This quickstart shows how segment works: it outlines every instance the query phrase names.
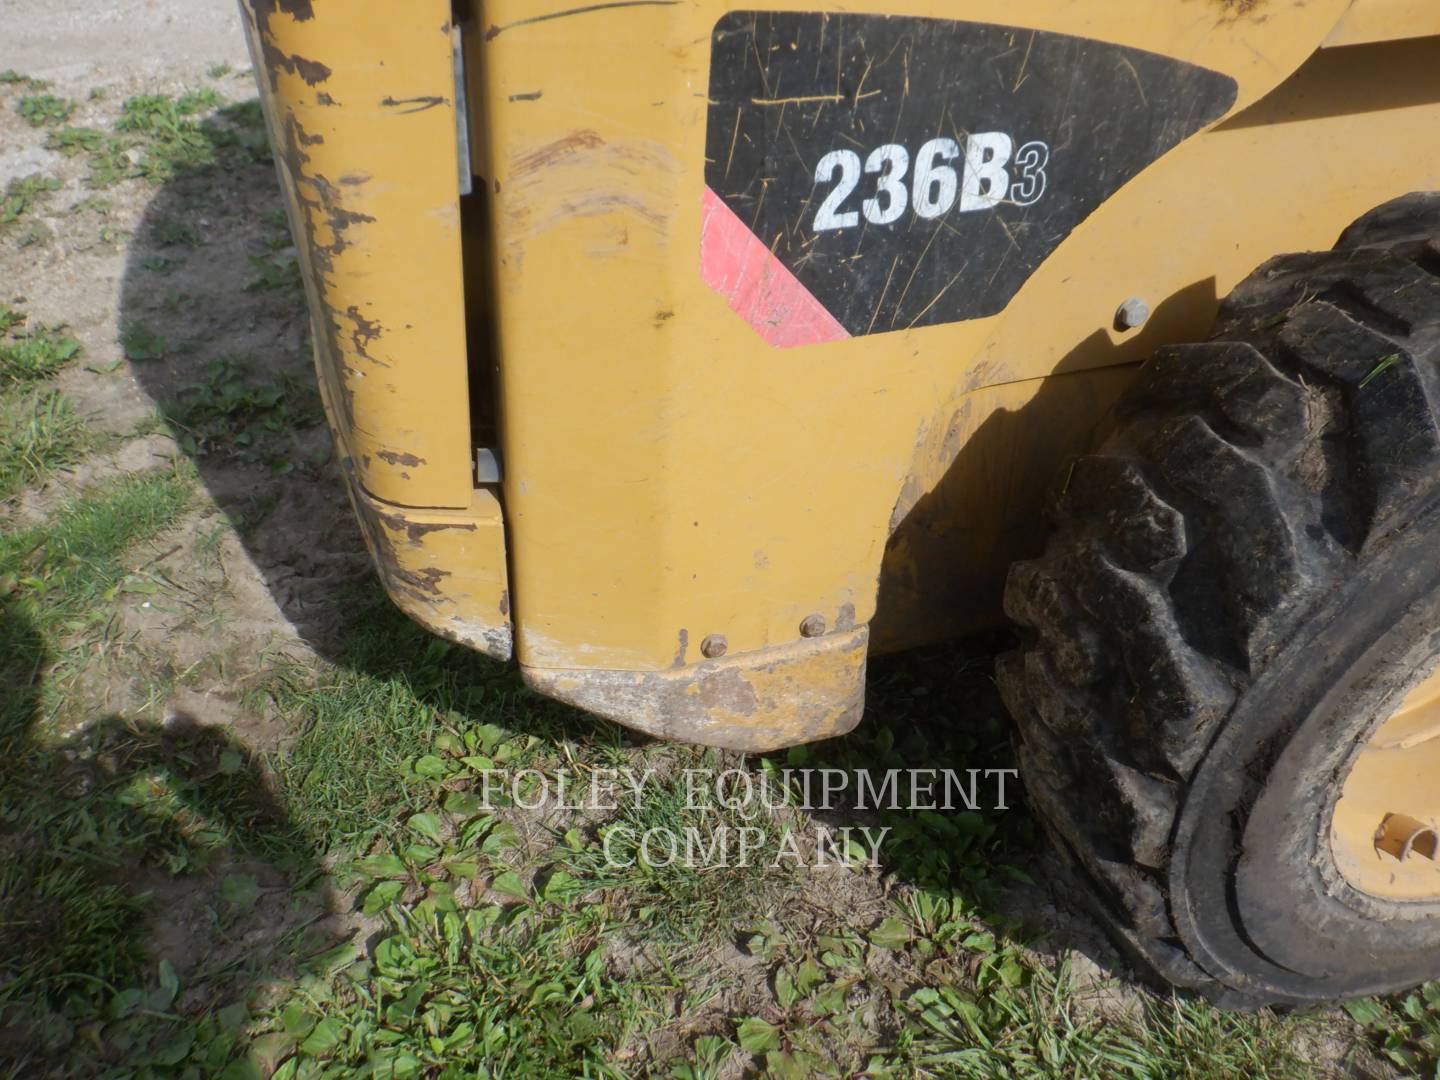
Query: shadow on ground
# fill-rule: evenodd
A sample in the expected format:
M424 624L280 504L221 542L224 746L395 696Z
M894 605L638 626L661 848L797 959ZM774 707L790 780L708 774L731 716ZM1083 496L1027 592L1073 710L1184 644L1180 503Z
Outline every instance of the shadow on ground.
M226 107L200 125L215 164L182 170L155 192L131 241L121 291L121 343L142 388L155 403L168 430L197 467L201 482L238 534L273 601L273 608L245 613L260 623L288 621L315 653L335 660L340 610L345 604L346 586L369 578L369 563L351 515L314 383L304 294L275 169L265 140L258 99Z
M20 1074L37 1074L82 1046L95 1071L146 1060L166 1016L178 1021L199 1001L243 1001L261 980L295 975L295 957L313 953L323 942L306 936L307 927L325 916L328 896L323 887L295 894L318 879L311 841L287 820L262 761L220 729L178 715L162 726L109 715L64 740L46 734L43 721L50 702L41 678L52 662L45 640L14 593L0 597L0 1058Z

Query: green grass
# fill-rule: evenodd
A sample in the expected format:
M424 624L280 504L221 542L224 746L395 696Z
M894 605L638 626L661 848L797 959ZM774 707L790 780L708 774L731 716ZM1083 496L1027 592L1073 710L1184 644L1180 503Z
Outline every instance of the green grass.
M290 1075L351 1074L359 1068L390 1077L426 1075L516 1077L622 1076L606 1060L643 1016L654 1015L660 993L677 989L665 979L620 979L607 958L607 941L620 929L607 905L583 901L573 889L523 885L512 869L523 856L515 830L497 816L477 810L467 784L478 761L517 767L537 760L542 740L503 726L533 701L510 674L461 649L430 639L370 592L356 599L345 667L319 679L298 666L279 676L267 691L302 728L293 748L274 764L289 834L304 838L311 859L338 855L341 872L361 882L362 907L383 925L369 957L348 944L317 957L286 995L252 1019L223 1021L218 1010L182 1022L126 1015L134 1039L152 1059L161 1047L170 1066L261 1076L282 1059L292 1062ZM573 714L543 704L557 735ZM163 978L138 988L145 995L164 991ZM487 884L493 900L477 901Z
M112 208L110 201L100 196L89 196L70 207L69 213L74 214L93 212L103 217L109 215Z
M344 667L319 680L297 668L270 688L281 711L302 725L302 733L278 767L292 820L320 847L364 856L350 864L362 883L362 908L385 926L371 958L348 957L338 971L272 1010L268 1036L278 1037L300 1070L373 1068L377 1074L516 1077L624 1076L607 1061L633 1027L658 1008L658 996L677 989L667 978L622 978L607 958L606 942L624 929L622 914L570 877L551 860L536 875L530 852L506 817L478 806L477 779L482 770L554 766L553 747L577 734L587 741L577 752L606 759L616 751L618 732L532 696L505 670L465 651L428 637L369 592L356 600Z
M1367 1030L1382 1055L1409 1076L1440 1079L1440 981L1428 983L1415 991L1386 1001L1369 999L1348 1003L1346 1008L1352 1018Z
M157 243L167 246L181 245L197 247L203 242L200 232L194 225L169 217L161 217L154 223L153 236Z
M46 145L66 154L87 153L90 171L85 183L93 188L107 188L127 180L140 179L160 184L181 176L198 174L215 167L269 161L270 153L257 103L248 102L227 106L215 91L205 88L178 95L143 95L126 99L110 134L91 128L62 128L52 133Z
M0 304L0 385L32 381L51 378L80 353L78 341L61 333L62 328L38 326L30 333L15 336L7 341L4 335L15 326L23 324L24 315Z
M48 83L43 80L21 74L13 69L0 70L0 86L24 85L32 91L42 91L48 88Z
M67 125L48 134L45 144L46 148L63 154L68 157L83 153L96 153L104 147L105 135L99 129L71 126Z
M298 997L280 1011L273 1031L293 1052L298 1076L322 1066L344 1076L361 1069L372 1075L525 1078L618 1077L624 1074L607 1062L649 987L623 984L608 972L603 939L609 929L603 912L591 909L536 908L526 904L483 904L461 909L449 892L433 883L418 903L388 909L372 961L353 965L322 990Z
M60 329L38 326L28 332L17 332L27 317L8 306L0 305L0 502L7 499L56 470L78 462L90 443L89 429L63 393L45 384L81 352L78 342L62 334Z
M1400 362L1400 354L1394 353L1382 358L1360 381L1357 387L1359 391L1367 388L1369 384L1385 372Z
M24 611L28 622L46 633L82 615L104 615L92 610L127 573L119 558L131 547L172 524L190 503L192 479L183 471L160 470L126 476L71 500L45 524L0 536L0 574L28 583L16 610Z
M267 382L256 381L247 360L224 356L208 363L204 378L181 388L178 403L167 410L167 419L186 453L200 458L220 449L242 461L263 461L278 471L287 471L294 465L284 451L286 434L299 428L313 427L323 419L318 396L312 384L287 377Z
M214 110L223 104L222 99L210 89L188 92L178 98L162 95L143 95L128 99L122 106L122 114L115 124L116 132L140 137L143 153L139 168L148 179L163 181L181 172L215 164L215 145L204 129L192 118L199 113Z
M278 708L298 725L301 732L277 770L292 798L292 817L323 844L364 847L401 829L401 817L432 805L446 790L469 784L483 767L515 768L530 762L542 740L507 726L530 711L543 730L554 731L567 711L541 701L520 686L513 675L478 656L430 636L397 613L371 589L354 597L344 667L319 680L300 668L280 672L270 691Z
M77 463L90 444L87 426L61 391L50 389L25 389L0 395L0 500L8 499L25 487L44 478L56 470Z
M1225 1014L1199 1002L1131 993L1119 1013L1090 1005L1093 988L1028 949L1024 930L1004 917L1004 884L1035 840L1023 811L985 813L956 832L952 815L895 814L892 827L909 826L881 853L896 884L888 912L864 917L793 906L800 875L756 867L727 874L601 859L609 829L699 826L707 839L720 824L756 821L688 808L679 781L682 768L743 768L758 777L766 762L678 747L639 747L617 729L533 696L501 667L425 634L368 587L349 599L336 667L285 666L249 705L276 708L296 733L284 752L262 764L234 745L199 744L188 766L146 741L140 769L121 768L87 819L122 864L151 863L193 877L225 850L253 850L288 866L332 866L330 879L371 919L368 942L292 954L300 965L281 976L261 968L262 993L227 997L224 980L188 981L151 963L135 945L146 906L130 892L46 871L29 888L30 933L65 933L75 946L65 969L103 971L107 988L38 970L10 1000L27 1004L37 1040L53 1025L97 1023L114 1065L147 1063L153 1074L263 1075L283 1063L285 1077L332 1075L541 1077L663 1075L694 1079L737 1068L781 1080L827 1076L1271 1080L1315 1075L1293 1048L1314 1020ZM47 587L26 599L25 624L53 650L58 632L125 579L124 549L181 513L186 496L113 491L68 508L47 525L0 546L0 579L40 570ZM772 764L850 768L959 752L987 762L1004 751L978 704L974 726L934 718L931 699L974 700L984 681L974 669L935 679L923 661L875 665L871 728L834 743L770 759ZM503 798L488 808L477 799L485 770L593 768L623 764L657 770L644 798L596 818L551 818L540 831ZM760 967L762 998L739 988L711 954L733 942ZM254 880L231 874L221 893L253 904ZM791 823L795 810L767 810L765 825ZM646 1060L643 1048L658 1037L670 1055ZM56 1034L54 1056L85 1052ZM635 848L611 847L627 862Z
M257 270L257 276L248 281L243 288L246 292L269 291L287 291L299 296L303 291L303 283L298 262L295 258L289 258L277 263L265 258L250 256L249 260L253 269ZM289 246L289 239L287 235L285 246Z
M127 359L134 361L153 361L165 359L172 352L172 346L163 336L145 324L135 320L129 320L121 324L117 341Z
M886 1065L930 1074L990 1080L1032 1080L1073 1077L1077 1080L1220 1080L1233 1077L1304 1078L1314 1075L1313 1065L1296 1054L1295 1035L1303 1020L1221 1013L1209 1006L1178 998L1145 998L1139 1014L1108 1018L1084 1006L1068 964L1054 967L1014 959L1010 968L982 965L972 991L945 986L921 988L904 1002L910 1021Z
M359 1065L378 1049L403 1072L448 1064L461 1074L483 1059L499 1076L598 1074L602 1058L579 1048L614 1049L615 1031L590 1032L595 1016L549 1018L550 1042L538 1041L521 1006L536 978L552 983L557 1002L600 1002L623 986L648 988L615 1001L627 1024L659 1024L652 995L684 993L707 944L736 939L766 966L772 1000L765 1010L719 1018L724 1032L695 1038L686 1057L671 1063L677 1076L709 1076L723 1062L746 1061L767 1077L896 1076L1218 1078L1242 1069L1267 1078L1308 1075L1290 1052L1295 1021L1225 1016L1206 1005L1155 1000L1141 1016L1120 1023L1084 1006L1066 969L1055 973L1029 955L995 907L1008 864L1030 840L1029 822L1001 823L987 815L958 828L943 815L894 813L887 863L902 881L928 880L875 926L844 924L816 929L784 917L797 877L769 866L771 846L748 869L710 870L644 863L633 842L610 845L621 867L603 857L609 830L696 827L704 845L722 824L782 826L793 812L783 806L756 816L688 807L681 769L746 765L680 747L646 753L658 776L637 804L627 799L601 822L552 823L548 842L521 842L510 811L481 809L475 797L482 771L638 761L604 726L576 730L577 717L529 697L509 676L382 613L363 609L343 668L317 682L283 680L272 689L280 708L305 726L280 769L297 819L317 844L338 843L359 854L363 909L385 920L387 956L345 967L286 1037L295 1060ZM912 666L876 671L881 711L892 722L817 750L792 752L784 762L831 767L881 766L923 750L992 752L1000 732L947 733L926 725L929 690ZM556 959L529 937L500 937L498 955L475 950L519 912L524 930L642 943L663 958L620 975L613 968L578 965L594 952L559 949L563 970L532 970ZM437 979L475 1032L508 1017L488 1051L470 1029L455 1046L427 1036L423 1008ZM490 971L509 973L492 986L472 966L482 957ZM428 1031L454 1031L449 1010ZM270 1033L289 1031L277 1012Z
M733 928L765 918L799 888L798 858L780 856L787 830L801 854L813 855L814 837L800 816L764 804L714 801L690 789L683 769L721 771L718 756L686 749L677 751L679 771L651 778L639 798L617 798L618 809L601 828L570 834L555 850L561 885L584 881L586 887L616 891L637 918L633 929L683 947L712 937L717 927ZM781 802L778 788L772 806Z
M225 107L222 98L212 90L204 88L177 96L145 95L127 99L114 126L115 134L92 149L90 185L103 188L124 179L141 178L157 183L229 162L269 160L269 152L261 125L255 123L251 110L244 104ZM202 121L196 117L211 111L215 116Z
M49 94L40 94L22 97L17 104L17 112L33 127L54 126L63 122L73 113L74 103Z
M50 193L61 188L59 179L33 174L27 177L11 179L0 198L0 226L12 224L49 198Z
M62 753L38 728L39 717L61 703L45 677L67 638L92 632L108 618L103 599L126 576L125 552L172 523L189 503L191 482L179 474L155 473L129 477L76 498L43 525L0 534L0 819L6 839L6 858L0 874L0 967L0 1026L13 1025L44 1034L57 1008L96 1002L97 989L138 977L143 955L131 931L143 902L114 879L127 851L143 846L163 832L171 844L192 843L173 827L158 825L144 810L157 787L110 770L94 756L101 748L122 759L142 756L134 733L97 725L82 744Z

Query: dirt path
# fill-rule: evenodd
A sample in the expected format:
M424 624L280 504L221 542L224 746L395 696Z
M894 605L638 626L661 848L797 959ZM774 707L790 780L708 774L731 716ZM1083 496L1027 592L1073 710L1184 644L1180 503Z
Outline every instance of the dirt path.
M106 81L135 78L174 78L178 75L200 75L211 64L227 63L239 69L249 65L237 5L226 0L68 0L7 0L5 7L5 40L0 45L0 69L11 68L64 86L69 81L87 88Z

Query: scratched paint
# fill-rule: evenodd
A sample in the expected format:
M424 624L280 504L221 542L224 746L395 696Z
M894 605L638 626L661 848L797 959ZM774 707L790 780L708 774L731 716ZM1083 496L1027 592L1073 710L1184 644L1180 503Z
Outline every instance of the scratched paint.
M608 233L607 242L583 248L583 254L604 258L624 254L632 245L631 230L641 230L662 241L668 234L675 207L678 163L663 145L648 139L606 140L590 129L579 129L557 139L516 149L500 207L507 233L504 257L519 266L529 242L578 218L596 219ZM638 175L648 179L645 185L635 183Z
M518 19L501 25L491 24L485 32L485 40L490 41L503 32L510 29L600 12L606 12L628 8L667 7L679 6L680 0L611 0L611 2L596 3Z
M242 6L282 185L285 190L310 305L318 370L339 441L367 491L392 503L463 509L471 500L470 421L450 42L434 30L452 16L450 0L412 0L401 18L385 0L244 0Z
M850 337L981 318L1001 311L1035 270L1086 216L1140 170L1230 108L1237 88L1230 77L1156 53L1057 33L941 19L749 11L723 15L713 30L705 171L708 187ZM776 331L773 310L749 304L741 312L771 344L789 344L805 333ZM813 324L810 305L795 306L794 318ZM774 276L768 264L756 261L751 272Z
M720 199L709 187L705 188L701 248L702 274L707 285L726 297L732 309L755 328L768 344L782 348L845 339L851 335Z
M311 0L249 0L249 10L258 32L258 38L266 72L273 90L282 71L299 75L309 87L324 82L332 73L330 68L321 62L285 52L277 43L272 27L272 22L277 13L300 23L315 18Z
M546 695L663 738L757 752L840 735L854 728L863 715L868 628L862 626L826 636L660 671L544 668L522 665L521 672L528 686ZM681 631L680 651L687 645L686 631Z
M404 509L379 502L357 485L352 467L347 461L344 468L358 521L384 587L397 607L432 632L500 660L511 658L513 646L503 527L498 500L489 491L478 491L467 512Z

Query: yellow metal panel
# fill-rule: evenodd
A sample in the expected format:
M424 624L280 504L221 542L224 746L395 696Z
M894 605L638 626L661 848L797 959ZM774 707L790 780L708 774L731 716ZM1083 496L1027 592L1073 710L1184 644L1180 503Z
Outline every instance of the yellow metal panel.
M401 6L378 0L244 0L242 7L297 241L312 312L318 369L336 409L337 429L366 491L395 504L466 508L472 490L456 134L449 0L410 0Z
M404 508L379 501L352 483L350 490L357 517L388 594L401 610L432 632L503 661L511 658L512 642L503 522L497 497L489 489L475 489L470 506L464 511Z
M1355 2L1326 40L1326 46L1337 46L1394 40L1440 34L1440 5L1430 0L1355 0Z
M758 752L844 734L859 722L863 709L868 632L862 627L816 639L803 640L732 658L717 659L660 671L598 671L594 669L522 668L528 686L544 694L662 738Z
M379 577L390 599L406 614L432 632L502 661L512 658L513 644L504 522L498 495L490 486L474 488L465 510L400 506L380 500L365 490L341 439L341 467L355 514ZM332 432L343 432L329 381L320 380L321 400Z
M529 1L495 0L484 7L482 73L492 177L505 481L520 659L531 667L655 670L698 660L694 644L710 632L727 634L733 654L793 641L805 616L870 618L892 510L906 476L917 472L917 440L947 426L956 396L969 388L1049 374L1074 346L1103 329L1115 307L1121 266L1158 300L1194 282L1176 251L1174 214L1134 200L1114 211L1106 231L1061 247L1071 273L1040 274L1021 295L1025 314L782 351L771 350L701 281L698 269L710 29L729 6L719 3L622 5L539 12ZM1006 6L1004 21L1143 47L1223 71L1238 80L1240 105L1252 103L1302 62L1344 11L1345 0L1266 6L1265 19L1240 16L1236 5L1179 0L1152 3L1028 1ZM992 7L938 1L905 5L905 14L994 21ZM1164 218L1168 234L1141 235L1123 223L1141 213ZM999 337L1000 327L1036 319L1036 305L1047 307L1031 334ZM1273 249L1238 254L1252 265ZM766 7L803 10L814 4L777 3ZM1028 339L1029 351L999 348Z

